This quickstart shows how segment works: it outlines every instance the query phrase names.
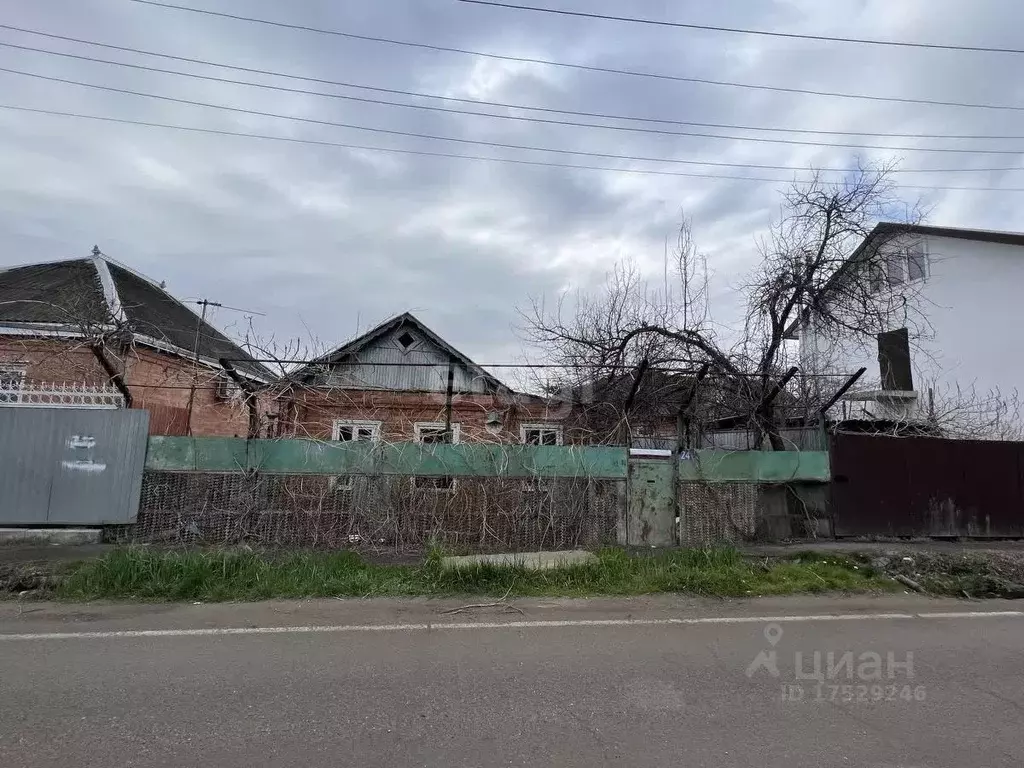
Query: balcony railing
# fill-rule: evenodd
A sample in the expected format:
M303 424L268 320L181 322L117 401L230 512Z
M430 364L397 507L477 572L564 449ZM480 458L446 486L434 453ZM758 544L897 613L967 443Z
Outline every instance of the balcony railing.
M75 382L65 383L0 380L0 406L37 407L102 408L124 408L124 398L112 385L106 384L93 385Z

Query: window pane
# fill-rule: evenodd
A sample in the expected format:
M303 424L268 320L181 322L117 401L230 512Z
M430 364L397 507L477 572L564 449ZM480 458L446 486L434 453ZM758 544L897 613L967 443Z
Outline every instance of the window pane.
M372 428L368 427L359 427L356 432L356 440L372 440L374 434Z
M420 437L420 442L431 444L452 443L452 434L445 431L444 427L432 427L420 427L419 433Z
M557 433L553 430L547 430L542 433L541 438L541 445L557 445Z
M899 252L888 254L887 259L887 276L889 285L894 286L903 284L905 280L903 268L904 261L903 254Z
M353 430L352 426L348 425L344 425L339 427L338 435L338 439L342 441L352 441L354 438Z
M917 243L908 250L908 279L912 281L926 278L926 256L922 243Z
M539 430L533 429L527 429L524 434L524 443L528 445L536 445L540 444L541 439Z

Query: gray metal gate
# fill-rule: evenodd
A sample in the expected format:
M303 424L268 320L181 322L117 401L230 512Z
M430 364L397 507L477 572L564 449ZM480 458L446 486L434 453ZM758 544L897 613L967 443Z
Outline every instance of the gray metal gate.
M113 410L35 407L0 407L0 525L95 525L133 522L137 516L147 442L149 413L144 410Z
M663 547L677 545L677 532L675 490L677 475L673 465L677 459L673 454L663 456L639 458L633 455L629 456L627 481L628 497L626 543L631 546L645 546Z

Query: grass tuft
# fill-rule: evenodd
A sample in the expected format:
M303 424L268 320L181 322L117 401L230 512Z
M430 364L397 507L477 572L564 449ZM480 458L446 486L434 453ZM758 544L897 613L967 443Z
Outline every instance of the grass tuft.
M727 597L789 594L806 592L891 590L893 583L849 559L818 554L769 563L745 559L737 550L726 548L678 550L634 557L620 548L598 551L596 561L537 571L517 565L480 564L446 569L441 548L432 547L420 565L374 565L353 552L273 554L224 550L202 551L164 551L128 547L74 566L57 582L56 595L67 600L126 599L149 601L214 601L312 597L431 596L469 595L552 596L632 595L668 592Z

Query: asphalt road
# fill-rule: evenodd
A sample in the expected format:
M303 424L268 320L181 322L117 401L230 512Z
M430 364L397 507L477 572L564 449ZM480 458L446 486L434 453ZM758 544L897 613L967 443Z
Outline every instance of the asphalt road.
M801 599L714 603L668 598L656 600L518 602L523 613L487 608L444 613L463 603L418 601L274 603L243 606L72 606L0 604L0 767L115 766L361 766L756 766L760 768L847 766L935 768L1024 765L1024 615L936 617L934 613L1023 611L1024 605L915 599ZM822 683L796 678L796 651L808 673L817 651L827 672L827 653L852 652L859 661L882 658L882 681L869 680L871 667ZM886 676L886 656L903 661L913 652L913 675ZM748 678L750 663L774 651L778 678L762 667ZM803 701L783 701L785 683L801 686Z

